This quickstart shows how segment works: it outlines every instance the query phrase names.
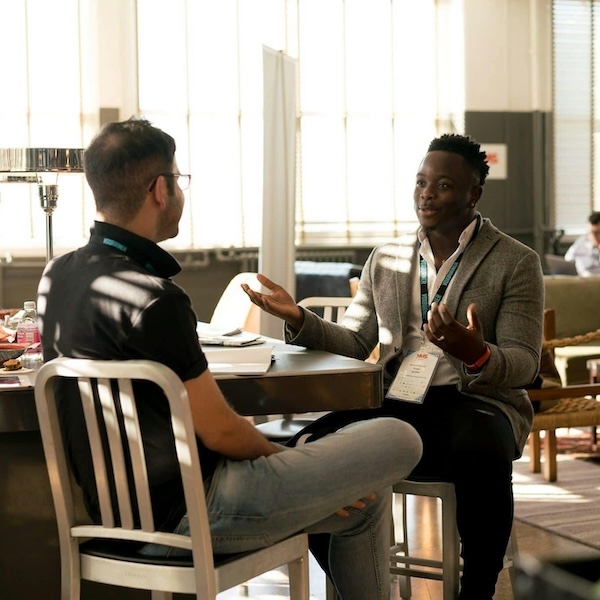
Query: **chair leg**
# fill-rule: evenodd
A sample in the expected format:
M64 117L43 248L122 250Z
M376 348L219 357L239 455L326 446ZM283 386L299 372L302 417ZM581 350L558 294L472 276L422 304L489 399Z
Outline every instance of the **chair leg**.
M529 450L530 454L529 465L529 471L533 473L541 473L541 452L540 431L531 431L529 439Z
M293 600L309 600L309 574L308 555L288 563L290 599Z
M402 494L402 521L403 537L404 553L407 557L409 554L408 525L407 494ZM399 583L400 596L403 600L407 600L411 598L412 594L411 581L410 576L406 575L398 575Z
M544 465L544 479L548 481L553 482L557 480L557 443L555 430L548 430L545 432L544 447L545 458Z
M326 600L337 600L337 593L335 587L329 577L326 577Z
M458 598L459 582L459 563L460 541L459 535L456 523L456 499L454 495L446 499L442 504L442 541L443 555L442 559L443 565L443 600L455 600Z

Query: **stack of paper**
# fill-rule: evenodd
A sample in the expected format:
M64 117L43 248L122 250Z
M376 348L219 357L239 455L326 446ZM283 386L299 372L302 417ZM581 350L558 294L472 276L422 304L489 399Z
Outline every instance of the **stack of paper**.
M233 346L239 347L264 343L264 339L260 335L246 332L241 329L229 330L220 329L203 322L198 322L197 327L197 332L199 340L202 345Z
M202 348L208 361L209 369L212 373L226 373L242 375L259 375L267 372L271 364L273 346L260 345L262 346L241 347L235 348L214 346Z

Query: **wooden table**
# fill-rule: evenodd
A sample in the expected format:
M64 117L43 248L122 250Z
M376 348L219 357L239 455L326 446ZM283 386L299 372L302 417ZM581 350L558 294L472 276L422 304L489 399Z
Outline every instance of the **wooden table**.
M60 563L54 512L38 425L32 387L0 389L0 596L2 600L25 600L36 598L59 599ZM382 399L383 380L381 367L357 360L276 342L273 351L275 361L266 375L256 376L218 375L216 379L225 396L241 414L252 415L277 414L380 406ZM119 600L148 599L150 593L102 586L89 582L82 582L82 598ZM85 515L82 505L77 507L83 519Z

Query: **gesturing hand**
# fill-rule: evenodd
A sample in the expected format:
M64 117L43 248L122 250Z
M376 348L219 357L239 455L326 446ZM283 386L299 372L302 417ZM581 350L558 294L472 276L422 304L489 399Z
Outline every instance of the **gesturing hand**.
M304 319L304 314L290 294L281 286L272 281L262 274L258 274L257 278L260 283L270 291L270 294L265 294L253 290L245 283L240 284L242 288L246 293L252 302L266 312L284 320L297 330L301 329Z
M467 319L468 323L466 327L456 320L446 305L433 302L427 316L427 321L424 325L424 331L428 339L434 344L449 354L468 364L473 364L486 350L480 322L476 313L476 305L472 302L467 309Z

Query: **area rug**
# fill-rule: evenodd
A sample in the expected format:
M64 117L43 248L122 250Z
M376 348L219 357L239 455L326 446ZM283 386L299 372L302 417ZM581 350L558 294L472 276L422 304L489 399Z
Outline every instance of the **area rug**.
M600 549L600 452L591 450L589 434L576 435L558 436L558 479L555 483L545 481L541 473L530 473L527 451L521 459L514 463L513 485L515 500L515 517L519 520L596 549Z

